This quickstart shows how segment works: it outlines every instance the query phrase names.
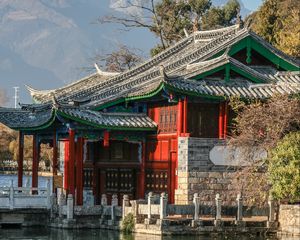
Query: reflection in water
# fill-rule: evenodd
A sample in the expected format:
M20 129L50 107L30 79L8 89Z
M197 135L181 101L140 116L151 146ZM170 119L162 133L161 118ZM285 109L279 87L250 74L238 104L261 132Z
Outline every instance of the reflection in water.
M162 237L158 236L141 234L125 235L119 233L115 231L93 229L77 230L47 229L49 228L24 228L20 229L0 229L0 239L36 239L47 240L45 239L62 240L110 240L224 240L222 239L231 240L247 240L251 239L266 240L273 240L278 239L273 237L268 238L250 237L246 235L232 236L220 236L216 237L208 236L166 236ZM295 238L291 240L295 240Z

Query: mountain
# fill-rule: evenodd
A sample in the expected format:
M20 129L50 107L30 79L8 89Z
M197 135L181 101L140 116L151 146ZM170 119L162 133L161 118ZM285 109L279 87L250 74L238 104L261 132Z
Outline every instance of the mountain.
M65 84L78 79L87 74L81 68L93 65L91 58L98 52L109 52L119 43L123 43L129 46L143 50L145 53L149 53L150 48L154 46L156 41L152 34L145 30L139 29L128 31L120 31L120 25L108 24L104 25L94 24L99 17L115 11L109 7L113 6L114 0L4 0L0 0L0 88L5 90L10 100L6 106L13 106L13 86L20 86L20 102L32 102L24 86L26 84L38 89L50 89L59 87ZM224 4L225 0L213 0L217 4Z

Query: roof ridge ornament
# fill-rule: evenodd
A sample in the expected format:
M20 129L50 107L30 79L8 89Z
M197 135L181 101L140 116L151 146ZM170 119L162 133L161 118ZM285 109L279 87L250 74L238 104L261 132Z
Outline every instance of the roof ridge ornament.
M120 74L120 72L110 72L102 71L97 64L98 63L94 63L94 65L98 74L100 75L107 76L114 76Z
M164 77L163 78L163 82L164 81L168 79L168 77L165 71L165 67L162 65L160 65L159 68L160 76Z
M54 93L55 92L52 92L50 93L53 105L54 109L58 109L60 106L60 104L59 104L57 99Z
M240 7L237 8L237 13L236 20L237 24L241 30L244 26L244 23L242 19L240 11L241 11Z

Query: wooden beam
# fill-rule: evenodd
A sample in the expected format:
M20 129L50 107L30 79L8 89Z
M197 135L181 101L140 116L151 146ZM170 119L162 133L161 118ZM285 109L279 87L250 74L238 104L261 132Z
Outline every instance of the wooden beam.
M224 114L223 119L224 123L223 128L223 138L226 139L227 131L228 115L228 103L227 100L224 104Z
M18 187L22 187L23 183L23 167L24 149L24 137L22 132L20 131L19 130L18 147Z

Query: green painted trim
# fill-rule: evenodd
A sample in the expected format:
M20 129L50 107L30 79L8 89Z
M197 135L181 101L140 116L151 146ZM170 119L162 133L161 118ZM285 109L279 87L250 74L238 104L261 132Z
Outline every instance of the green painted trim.
M150 98L156 95L163 89L164 85L163 81L162 83L159 84L158 88L149 93L143 95L137 96L128 97L124 98L124 97L108 103L106 103L97 107L96 107L92 109L98 111L118 104L124 102L127 104L129 101L140 100Z
M11 129L22 131L33 131L42 130L47 128L52 125L55 120L55 116L56 112L54 109L52 112L52 115L49 121L42 125L37 127L27 128L13 128Z
M270 61L277 66L282 68L288 71L297 71L299 70L299 66L297 66L281 58L271 51L265 47L251 36L246 37L235 44L232 45L230 50L229 52L229 56L232 56L243 49L248 47L248 49L254 50Z
M138 96L127 97L126 100L127 101L139 100L143 99L150 98L156 95L163 89L164 85L163 81L162 83L159 84L158 88L147 94Z
M216 72L223 70L225 70L225 80L227 83L230 79L230 72L233 71L243 76L251 81L255 83L265 83L265 80L263 79L258 78L250 74L235 66L231 63L224 63L223 65L208 71L198 75L199 76L194 77L193 79L199 80Z
M185 90L179 89L175 87L168 84L166 84L165 87L170 90L172 91L186 95L198 97L203 97L209 99L218 100L222 100L226 99L226 96L216 96L205 94L200 94L196 92L192 91Z
M231 70L245 77L246 78L247 78L253 82L258 83L265 83L265 81L266 80L255 77L249 73L246 72L236 66L232 64L229 66L231 66Z
M230 78L230 76L231 64L229 63L225 65L225 82L229 82Z
M246 54L247 58L246 59L247 64L250 64L252 62L252 58L251 54L252 56L251 48L252 50L251 46L251 42L250 38L247 38L247 47L245 48L247 48L246 52L247 50Z
M207 71L200 74L193 78L193 79L200 80L207 76L211 75L215 73L225 69L225 66L226 64L223 65L218 67Z
M119 130L123 130L140 131L154 131L157 129L155 128L140 128L124 127L120 127L108 126L106 125L93 123L85 120L83 120L77 117L71 116L63 112L59 111L57 111L57 114L61 115L61 116L77 122L94 127L98 129L102 129Z

